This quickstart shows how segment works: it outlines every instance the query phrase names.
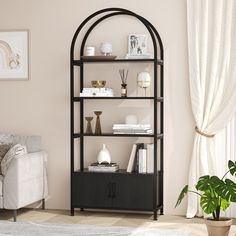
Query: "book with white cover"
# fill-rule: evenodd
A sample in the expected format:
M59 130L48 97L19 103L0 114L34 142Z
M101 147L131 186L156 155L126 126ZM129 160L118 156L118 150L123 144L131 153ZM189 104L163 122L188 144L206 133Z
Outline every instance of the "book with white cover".
M154 144L147 144L147 173L154 173Z
M138 166L139 164L138 169L138 173L145 173L147 172L146 167L146 149L139 149L138 160Z
M83 88L82 94L81 92L80 95L82 97L90 97L94 96L105 97L112 97L114 96L113 89L109 88Z
M132 150L130 156L129 162L127 168L127 172L131 173L134 169L135 156L136 154L137 144L133 144Z
M119 166L115 163L109 163L111 164L105 163L107 164L92 163L92 164L88 166L88 170L90 171L103 172L114 172L118 170L119 168Z
M125 60L126 59L152 59L153 57L153 55L148 53L146 54L136 55L126 54Z
M113 133L114 134L152 134L153 133L152 130L140 131L126 130L128 131L118 131L114 130Z
M149 124L114 124L113 127L113 129L141 129L145 130L146 129L150 129L151 127L151 125Z
M119 170L118 166L112 167L101 167L89 166L88 169L89 171L94 172L115 172Z

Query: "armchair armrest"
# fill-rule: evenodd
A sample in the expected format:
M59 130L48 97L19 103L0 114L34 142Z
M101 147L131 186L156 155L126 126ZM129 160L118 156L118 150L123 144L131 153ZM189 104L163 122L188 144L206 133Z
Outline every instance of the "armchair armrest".
M47 182L46 164L47 162L47 153L44 151L39 151L41 152L30 153L13 158L8 169L3 182L3 187L4 209L17 209L33 203L46 197L48 193Z

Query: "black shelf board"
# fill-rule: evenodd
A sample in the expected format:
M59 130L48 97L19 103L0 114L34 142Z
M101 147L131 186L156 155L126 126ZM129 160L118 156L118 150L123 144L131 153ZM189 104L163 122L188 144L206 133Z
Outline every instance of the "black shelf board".
M79 66L85 63L125 63L123 62L128 63L134 63L151 62L155 62L155 60L153 59L121 59L109 60L103 59L105 60L99 60L93 59L95 60L90 59L88 60L74 60L73 59L72 64L75 65ZM157 64L159 65L163 65L163 60L161 60L157 59Z
M74 97L73 100L75 102L80 102L82 100L94 100L98 99L107 100L119 100L117 99L124 100L156 100L158 102L163 102L163 97L156 97L158 98L152 97L99 97L93 96L95 97Z
M116 134L110 133L94 134L86 134L77 133L73 134L73 137L76 138L80 138L81 136L96 137L155 137L155 135L153 134ZM156 135L157 139L161 139L163 138L163 134L158 134Z
M143 173L131 172L127 172L126 169L119 169L119 170L114 172L94 171L90 171L86 168L82 169L84 170L77 170L73 172L76 173L90 173L94 174L94 173L98 174L96 173L101 174L119 174L134 175L140 175L138 176L142 175L140 176L147 175L156 175L153 173ZM159 171L158 172L159 174Z
M78 133L74 133L76 134L73 134L73 138L80 138L82 136Z

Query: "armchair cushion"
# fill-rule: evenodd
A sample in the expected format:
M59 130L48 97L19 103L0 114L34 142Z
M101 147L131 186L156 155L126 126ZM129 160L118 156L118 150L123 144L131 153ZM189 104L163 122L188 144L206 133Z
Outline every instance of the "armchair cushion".
M41 137L39 136L26 136L18 135L14 135L13 140L13 144L20 144L24 146L26 146L28 154L29 153L37 152L41 151Z
M1 171L3 176L5 176L7 172L8 167L9 167L11 162L13 158L17 158L18 156L23 155L27 153L26 147L20 144L17 144L12 147L8 151L5 155L1 162Z
M47 160L47 153L44 151L39 151L41 152L30 153L23 155L18 156L17 158L13 158L8 169L6 174L4 177L3 187L4 191L3 204L5 209L18 209L40 200L44 198L48 195L47 180L46 166Z
M0 144L12 144L13 142L13 137L15 137L11 134L0 134Z

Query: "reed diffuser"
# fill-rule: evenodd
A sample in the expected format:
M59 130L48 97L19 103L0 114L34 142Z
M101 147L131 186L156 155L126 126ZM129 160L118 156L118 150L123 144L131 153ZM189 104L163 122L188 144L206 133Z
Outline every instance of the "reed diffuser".
M127 97L127 84L128 70L122 69L120 69L119 72L121 79L121 97Z

